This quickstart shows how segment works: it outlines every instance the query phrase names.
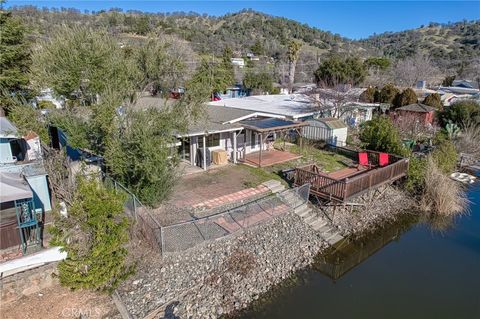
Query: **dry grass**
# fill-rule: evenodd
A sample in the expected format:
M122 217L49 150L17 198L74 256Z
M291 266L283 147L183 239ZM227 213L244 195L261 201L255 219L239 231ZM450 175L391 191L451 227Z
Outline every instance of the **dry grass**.
M467 123L464 127L461 133L455 142L455 147L456 145L457 152L462 153L470 154L474 156L477 160L480 159L480 125L476 125L473 123Z
M420 203L420 208L424 211L435 215L446 216L451 216L468 211L467 210L469 201L468 200L465 193L462 188L461 184L451 179L439 170L432 158L429 158L427 165L425 179L425 186Z

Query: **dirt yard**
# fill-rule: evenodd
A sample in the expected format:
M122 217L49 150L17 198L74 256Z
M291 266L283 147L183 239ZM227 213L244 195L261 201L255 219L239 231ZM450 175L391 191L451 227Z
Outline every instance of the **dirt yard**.
M27 297L24 297L17 301L4 304L0 302L0 319L48 319L69 318L76 319L81 317L90 319L101 318L121 318L111 298L107 295L86 291L72 291L57 284L52 287L43 290Z

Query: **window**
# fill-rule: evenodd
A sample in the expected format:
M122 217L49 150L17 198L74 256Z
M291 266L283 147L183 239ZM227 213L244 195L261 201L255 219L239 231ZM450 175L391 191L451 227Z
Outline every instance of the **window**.
M207 148L211 147L215 147L220 146L220 135L218 132L217 134L213 134L206 136L206 146ZM198 146L201 148L203 148L203 137L198 137Z

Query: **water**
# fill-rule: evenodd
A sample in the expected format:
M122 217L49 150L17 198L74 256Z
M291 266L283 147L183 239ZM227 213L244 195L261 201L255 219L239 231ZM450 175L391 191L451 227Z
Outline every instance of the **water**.
M343 253L318 259L312 268L299 272L273 290L239 317L243 319L250 318L270 319L319 318L410 318L436 318L460 319L480 318L480 184L476 183L468 192L472 204L470 214L460 217L453 221L434 225L416 220L407 220L381 232L377 232L368 239L346 248Z

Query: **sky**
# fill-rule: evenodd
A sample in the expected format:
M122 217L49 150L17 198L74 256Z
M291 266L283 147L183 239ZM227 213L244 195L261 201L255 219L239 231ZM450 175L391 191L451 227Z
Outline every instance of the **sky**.
M97 11L114 7L126 10L136 10L148 12L156 12L193 11L201 14L205 13L216 16L237 12L243 9L248 8L275 16L280 16L296 20L303 23L353 39L365 38L375 33L392 32L415 28L434 22L444 23L465 20L480 20L480 0L474 1L362 1L266 1L259 0L255 1L159 1L148 0L128 1L114 1L108 0L98 1L86 0L82 1L76 0L39 0L35 1L21 0L11 0L6 3L6 7L17 5L34 5L38 7L72 7L81 10Z

